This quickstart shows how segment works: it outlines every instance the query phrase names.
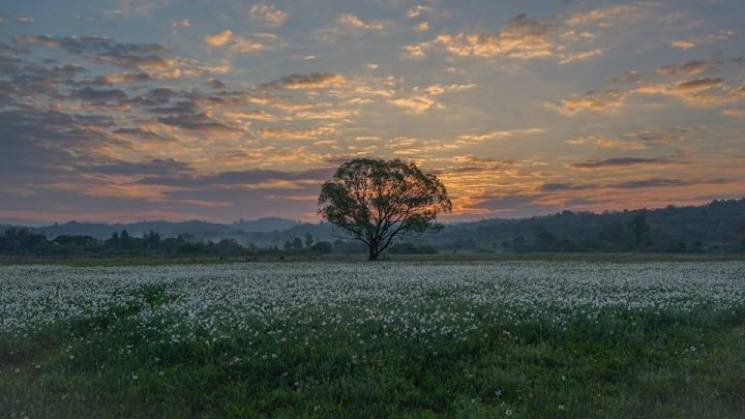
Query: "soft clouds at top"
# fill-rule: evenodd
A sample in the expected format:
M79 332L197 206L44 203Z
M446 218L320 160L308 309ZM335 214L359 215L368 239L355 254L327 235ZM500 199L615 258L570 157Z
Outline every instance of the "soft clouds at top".
M168 1L89 2L70 0L65 8L3 3L0 8L0 154L5 158L0 168L0 218L31 217L40 220L92 219L199 218L226 221L272 214L314 220L317 188L341 160L361 156L410 159L443 177L453 196L457 217L533 214L565 208L582 210L695 203L712 196L745 194L745 66L739 30L745 14L737 1L702 2L470 2L466 4L378 2Z

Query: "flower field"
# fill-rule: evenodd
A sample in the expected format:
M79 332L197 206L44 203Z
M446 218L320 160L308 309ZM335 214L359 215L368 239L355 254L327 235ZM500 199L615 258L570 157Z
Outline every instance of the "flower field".
M404 416L487 417L741 416L745 413L745 262L728 262L615 263L589 262L422 263L271 263L129 267L2 266L0 272L0 410L12 417L161 417L269 416L368 417Z

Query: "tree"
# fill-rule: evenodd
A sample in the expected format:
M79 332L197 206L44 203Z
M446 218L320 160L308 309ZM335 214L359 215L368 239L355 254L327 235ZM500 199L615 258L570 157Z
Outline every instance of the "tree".
M319 253L322 254L328 254L332 252L333 250L332 244L326 241L318 241L311 246L309 250L313 252Z
M634 236L637 248L638 250L641 246L641 245L646 238L650 231L650 226L647 221L646 216L646 211L642 209L638 214L634 216L630 223L630 228Z
M305 247L308 248L312 247L314 243L314 238L312 234L310 233L306 233L305 236Z
M352 238L360 241L367 246L369 260L375 260L392 242L396 236L442 229L442 225L435 223L437 215L452 211L452 204L448 197L445 186L435 175L423 173L414 163L409 163L399 160L367 159L363 158L349 161L341 165L336 171L331 180L323 184L319 198L319 212L323 218L348 233Z

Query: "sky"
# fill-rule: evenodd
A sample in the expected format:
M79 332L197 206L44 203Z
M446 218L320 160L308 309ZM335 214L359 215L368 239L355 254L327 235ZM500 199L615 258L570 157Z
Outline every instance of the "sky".
M741 0L575 1L415 1L393 0L350 1L128 0L29 0L0 2L0 219L32 222L174 220L200 219L219 222L275 216L316 222L318 189L340 163L357 156L409 160L445 182L455 209L446 220L533 216L565 210L597 211L698 204L715 199L745 197L745 6Z

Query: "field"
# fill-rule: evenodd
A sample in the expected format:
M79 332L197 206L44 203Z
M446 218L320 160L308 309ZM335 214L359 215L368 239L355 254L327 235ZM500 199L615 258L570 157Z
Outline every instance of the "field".
M0 416L17 417L469 417L745 417L745 261L565 261L525 260L521 261L439 261L362 263L334 262L272 262L139 266L76 266L19 264L0 267Z

